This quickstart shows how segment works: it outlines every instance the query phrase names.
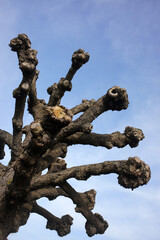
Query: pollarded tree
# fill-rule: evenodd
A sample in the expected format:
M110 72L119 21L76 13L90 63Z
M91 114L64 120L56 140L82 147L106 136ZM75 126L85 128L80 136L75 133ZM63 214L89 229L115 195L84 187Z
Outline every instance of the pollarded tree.
M30 214L34 212L46 218L47 222L46 228L52 230L56 230L59 236L64 236L70 233L70 228L72 224L72 217L68 215L58 218L36 203L37 200L43 197L53 200L60 196L69 197L76 206L75 210L80 213L86 218L86 222L85 226L88 236L92 236L96 234L103 234L109 225L100 214L90 211L94 208L96 191L92 190L82 193L77 192L66 180L73 178L80 180L86 180L93 175L97 175L115 173L118 175L118 183L123 187L133 189L145 184L149 181L151 174L149 166L147 165L137 157L129 157L128 160L112 161L106 161L101 163L85 165L68 168L65 159L68 146L76 144L86 144L94 146L100 146L110 149L114 147L122 148L128 145L133 148L144 138L143 132L139 129L131 127L126 127L124 133L116 132L109 134L99 134L92 132L92 122L102 113L110 110L115 111L120 111L128 107L128 96L126 90L117 86L110 88L105 95L96 100L83 100L82 103L70 109L60 105L61 99L66 91L71 91L72 87L71 80L78 69L89 60L89 54L80 49L72 54L72 64L65 78L61 78L59 82L54 84L46 90L50 96L48 103L43 100L37 98L36 85L36 81L39 73L36 67L38 61L36 57L37 51L32 49L30 39L24 34L19 34L17 38L12 39L9 45L12 51L17 52L19 63L19 67L23 73L23 78L19 86L12 92L15 99L15 112L12 120L13 126L13 135L0 129L0 158L3 159L5 154L4 149L5 143L11 149L11 157L7 166L0 164L0 239L5 240L7 236L11 233L17 232L20 226L26 224ZM25 105L28 98L28 110L35 120L29 124L31 125L23 126L23 118ZM73 116L81 112L81 115L72 121ZM42 171L47 169L47 173L42 176ZM23 141L22 139L23 134L25 136Z

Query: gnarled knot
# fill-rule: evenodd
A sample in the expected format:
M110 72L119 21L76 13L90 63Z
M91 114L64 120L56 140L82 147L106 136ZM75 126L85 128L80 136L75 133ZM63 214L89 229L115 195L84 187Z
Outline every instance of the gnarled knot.
M65 78L61 78L58 84L58 88L61 90L66 91L71 91L72 87L72 83L68 80Z
M127 108L129 103L128 99L128 95L126 89L118 87L119 86L115 86L111 88L107 91L106 98L104 99L106 102L107 108L109 108L111 110L115 110L119 111L123 109L126 109Z
M130 157L127 162L125 167L123 167L118 177L118 183L122 186L126 188L131 188L132 190L136 188L145 184L147 184L151 177L151 171L149 165L148 165L137 157Z
M18 88L14 89L12 94L13 96L13 98L17 98L22 96L22 94L28 94L29 90L30 87L28 82L22 82Z
M50 138L49 136L44 130L41 124L40 120L36 120L34 121L30 124L31 136L31 140L32 152L34 151L38 151L43 150L44 147L48 146L49 142L50 142Z
M72 223L73 225L73 218L69 215L65 215L59 220L55 221L54 219L52 220L48 220L46 227L48 229L52 230L56 230L59 236L61 236L61 237L66 235L70 233L71 229L70 230Z
M35 120L37 121L32 122L30 126L31 131L33 135L41 135L43 131L43 130L42 126L39 120Z
M12 51L16 51L18 54L19 63L19 67L23 73L27 72L34 72L35 74L36 66L38 63L38 59L36 58L37 52L36 50L32 49L31 48L31 43L27 35L25 34L19 34L18 37L12 39L10 42L9 46L10 46Z
M101 215L97 213L94 214L94 215L97 219L97 221L94 226L92 222L91 224L87 219L87 221L85 225L87 235L90 237L94 236L96 234L103 234L108 227L108 225L107 221L105 221Z
M88 51L87 53L82 49L78 49L80 50L75 51L72 56L72 64L73 68L76 68L77 70L84 64L88 62L89 58L90 57Z
M141 129L134 128L129 126L128 125L125 129L124 133L128 139L129 140L129 144L131 148L136 147L138 146L139 142L140 141L144 139L144 135Z
M18 52L20 50L26 50L31 47L31 43L27 35L25 34L19 34L18 37L12 39L10 42L9 46L10 46L12 51L14 51Z
M48 111L48 116L50 116L53 120L61 122L66 122L66 124L71 122L72 118L72 114L71 111L70 111L66 108L62 106L59 106L51 107L50 106L46 108L47 113Z
M48 131L55 132L59 130L63 127L69 125L67 124L71 123L73 115L72 112L63 106L58 106L59 105L55 106L50 106L46 107L44 115L41 123L44 129L46 129Z
M88 209L92 210L94 208L95 204L96 191L93 189L89 190L91 191L87 191L83 193L81 193L81 196L86 204L88 208ZM80 212L78 207L76 207L75 210L76 212Z
M55 83L53 85L47 88L47 93L50 95L52 95L52 93L56 88L57 90L58 85L59 84Z
M81 130L83 133L88 133L88 134L92 131L93 127L94 126L90 123L86 123L82 125Z
M20 55L19 56L19 67L22 71L23 72L32 72L36 70L36 66L38 63L38 59L36 58L37 52L36 50L29 48L31 49L28 49L25 51Z

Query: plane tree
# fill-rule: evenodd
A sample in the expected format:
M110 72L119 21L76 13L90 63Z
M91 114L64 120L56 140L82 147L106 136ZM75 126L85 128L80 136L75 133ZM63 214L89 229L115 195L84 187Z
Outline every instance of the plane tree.
M68 169L65 159L68 147L77 144L99 146L109 149L115 147L122 148L128 145L132 148L137 147L139 143L144 137L142 130L129 126L126 127L123 133L117 131L110 134L100 134L93 132L92 122L100 115L108 111L119 111L127 109L129 103L126 89L116 86L111 87L104 95L97 100L83 100L80 104L69 109L65 106L61 105L61 100L66 91L71 91L72 87L72 79L75 74L89 59L89 54L82 49L75 51L72 56L72 64L66 76L62 78L47 89L49 96L48 103L37 97L36 82L38 78L39 72L36 68L38 61L36 57L37 51L31 48L31 42L26 34L19 34L18 37L12 39L9 45L12 51L17 53L19 63L19 67L22 72L22 80L19 85L13 92L13 97L15 100L15 108L14 115L12 119L13 130L12 134L4 130L0 130L0 159L4 159L5 153L4 147L7 145L11 152L9 162L5 164L0 163L0 239L5 240L10 233L14 233L18 231L19 227L26 224L30 214L36 213L42 216L46 219L46 228L57 231L59 236L64 236L70 233L73 218L67 214L59 218L38 204L37 200L44 197L51 201L55 200L58 196L63 196L71 199L76 206L75 211L80 213L86 218L86 222L85 226L86 232L90 237L96 234L103 234L107 228L108 224L99 213L94 213L93 210L95 203L96 190L92 189L82 193L77 191L69 184L68 179L84 180L85 181L92 176L97 176L103 174L109 174L113 173L118 175L118 183L122 186L126 188L134 189L142 185L147 184L151 176L150 167L137 157L130 157L125 160L105 161L100 163L69 167ZM23 126L23 120L24 114L26 103L27 105L29 114L33 116L33 121L29 125Z

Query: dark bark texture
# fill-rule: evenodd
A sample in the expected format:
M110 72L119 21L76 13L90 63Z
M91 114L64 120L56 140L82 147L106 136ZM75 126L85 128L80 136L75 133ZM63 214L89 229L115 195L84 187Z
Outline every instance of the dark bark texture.
M122 148L128 145L132 148L137 147L139 143L144 137L143 132L139 129L130 126L126 127L123 133L117 132L110 134L100 134L92 132L92 122L100 115L109 110L116 111L120 111L127 108L129 103L126 89L115 86L111 88L101 97L97 100L82 100L82 103L69 109L61 105L61 100L66 91L71 91L72 87L72 78L81 67L89 61L89 54L82 49L74 52L72 56L72 63L68 72L65 77L61 78L59 82L52 85L47 90L49 97L48 103L37 98L36 83L39 72L36 68L38 61L36 57L37 51L31 48L31 43L27 35L19 33L18 37L11 40L9 45L12 51L17 52L19 63L19 67L22 72L22 80L18 87L12 92L15 99L15 112L12 120L13 128L12 134L0 129L0 159L4 159L5 153L4 148L6 144L11 151L11 155L9 163L5 165L0 163L0 240L5 240L9 234L17 232L20 226L26 224L29 217L33 212L38 214L46 219L46 228L57 231L58 236L64 236L70 233L73 219L68 214L59 218L37 204L37 200L44 197L51 201L60 196L70 198L76 206L75 210L83 215L86 220L85 228L87 233L90 237L96 234L103 234L109 225L99 213L93 213L95 202L96 191L92 189L83 193L77 192L66 180L73 178L80 180L86 180L92 176L114 173L118 175L118 183L123 187L133 189L145 184L150 180L151 174L150 167L137 157L129 157L128 160L105 161L100 163L79 166L68 168L65 160L68 146L79 144L105 147L106 149L110 149L114 147ZM28 111L33 117L34 121L27 126L23 126L24 109L26 104L28 105ZM46 174L42 175L42 171L47 169ZM79 117L72 119L79 112Z

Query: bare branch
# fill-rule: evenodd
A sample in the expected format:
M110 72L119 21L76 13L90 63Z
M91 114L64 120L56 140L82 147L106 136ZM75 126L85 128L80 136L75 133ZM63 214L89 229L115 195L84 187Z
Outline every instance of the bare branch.
M43 117L44 111L46 107L46 103L44 99L38 99L37 97L36 82L38 78L39 72L37 69L36 71L32 81L30 85L29 93L28 104L28 109L29 113L33 116L34 120L39 120Z
M35 190L31 191L27 197L27 202L29 202L37 200L43 197L45 197L49 199L50 200L55 200L57 197L62 196L69 198L70 198L70 194L69 196L65 191L60 188L56 188L52 187L48 186L50 187L42 188ZM92 210L94 208L95 202L96 191L92 189L92 190L84 192L85 193L79 193L80 195L84 200L90 210ZM76 212L80 212L79 211L78 207L75 208Z
M32 201L37 200L43 197L45 197L49 199L49 200L53 200L57 198L59 196L63 196L68 197L68 196L61 188L47 187L45 188L41 188L30 192L28 196L27 197L27 201L30 201L28 202Z
M37 93L36 86L36 82L38 78L39 72L37 69L36 71L32 81L30 85L29 94L29 102L30 108L34 108L32 107L36 106L37 102Z
M3 159L5 155L4 148L4 147L6 143L11 150L12 142L12 135L6 131L0 129L0 159Z
M10 149L12 145L12 135L6 131L0 129L0 140L1 140L6 144L7 144Z
M145 184L149 181L151 176L150 167L142 161L137 157L133 157L132 159L131 156L128 160L110 161L106 161L102 163L79 166L70 168L57 173L52 173L38 177L37 178L32 180L31 184L31 188L32 190L38 188L46 186L51 183L54 186L60 185L65 181L70 178L74 178L78 180L87 180L89 177L98 175L105 174L115 173L119 175L119 184L127 188L129 188L133 189ZM124 181L123 183L123 179L125 179Z
M89 236L92 236L98 233L101 234L103 234L107 228L108 227L108 223L105 221L104 221L102 217L98 218L96 214L95 216L88 207L82 196L73 188L72 188L70 184L69 185L66 181L62 183L64 184L59 185L61 186L61 187L69 196L77 206L78 210L87 220L86 227L86 231ZM90 225L89 229L88 226L88 225ZM98 215L100 216L99 213Z
M74 115L78 114L78 113L86 111L86 110L96 102L94 101L96 100L92 99L89 101L90 100L83 99L81 104L78 105L70 109L73 114Z
M50 229L51 230L56 230L59 236L64 236L70 233L70 228L72 224L72 220L73 220L71 216L70 215L66 215L61 218L59 218L55 216L45 209L41 207L37 204L35 203L33 207L32 212L36 213L42 216L48 220L47 223L46 228Z
M119 132L115 132L111 134L101 134L91 133L87 134L79 132L76 133L64 139L64 142L68 143L68 145L78 144L98 146L107 147L105 148L110 149L113 147L123 148L124 147L127 145L128 145L133 148L133 147L137 147L139 143L139 141L143 140L144 136L143 132L139 129L131 127L126 127L124 132L123 134Z
M31 84L35 76L36 72L36 66L38 62L37 58L36 57L37 51L32 49L31 48L31 43L27 35L23 34L19 34L18 37L15 38L11 40L9 45L11 48L11 50L17 52L19 63L19 67L21 70L23 74L23 79L18 88L14 90L13 95L14 98L16 98L15 111L13 119L13 132L12 153L12 161L16 161L14 160L19 156L22 149L22 135L23 117L25 106L26 98L30 88L30 84Z
M50 98L48 104L50 106L55 106L60 104L61 99L64 95L65 91L71 91L72 87L72 86L71 82L67 79L65 78L61 78L58 84L56 83L55 83L50 87L47 89L48 94L50 94Z
M65 143L63 144L57 144L50 149L49 147L48 150L46 152L38 162L37 166L36 167L36 171L37 173L47 168L51 167L52 163L56 164L57 158L62 157L63 159L66 155L67 151L67 144Z
M81 197L87 206L89 210L92 210L94 208L95 204L96 191L93 189L90 190L83 193L78 193ZM78 209L78 204L77 207L75 209L76 212L80 212L79 207Z
M24 135L25 133L25 138L22 144L22 147L27 147L31 140L32 136L31 129L30 125L27 125L23 127L22 132Z
M72 63L71 67L68 72L65 78L61 78L58 84L54 84L46 90L50 96L50 98L48 104L50 106L52 106L59 105L62 97L64 96L65 91L71 91L72 87L72 85L71 81L73 77L79 68L89 60L89 54L84 51L83 49L78 49L72 56Z
M73 134L73 133L78 132L82 132L86 133L91 132L92 128L91 122L92 122L100 115L104 112L110 110L114 111L115 110L119 111L127 108L129 103L128 100L128 96L126 90L117 86L115 86L108 90L107 94L106 94L100 98L92 105L77 119L62 129L59 133L56 138L56 141L60 141L61 139Z
M41 99L36 99L38 100L34 101L34 103L29 100L31 99L28 99L28 109L29 113L33 116L34 120L38 120L42 119L44 113L46 108L46 105L45 100Z

